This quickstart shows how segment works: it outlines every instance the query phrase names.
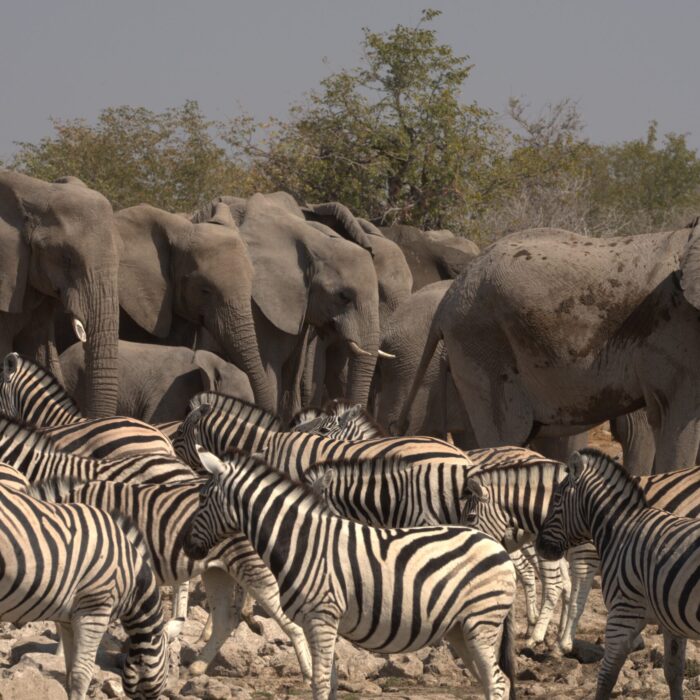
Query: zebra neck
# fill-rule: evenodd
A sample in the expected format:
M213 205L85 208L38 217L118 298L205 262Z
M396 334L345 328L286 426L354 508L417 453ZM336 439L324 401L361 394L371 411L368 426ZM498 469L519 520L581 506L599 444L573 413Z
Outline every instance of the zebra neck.
M268 469L258 467L236 474L231 490L233 507L240 527L262 559L276 577L280 577L291 564L291 556L312 546L319 546L318 532L325 529L325 521L332 517L324 511L308 490L288 480L278 473Z

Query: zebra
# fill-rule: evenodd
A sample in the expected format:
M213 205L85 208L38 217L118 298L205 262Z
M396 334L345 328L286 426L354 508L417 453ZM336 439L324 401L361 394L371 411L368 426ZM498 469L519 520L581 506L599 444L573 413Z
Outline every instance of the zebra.
M4 358L2 378L0 382L0 412L38 428L62 450L97 459L113 458L147 452L174 455L174 450L169 439L155 427L131 417L115 417L96 419L85 419L71 397L52 374L39 365L15 353L10 353Z
M30 492L43 500L65 503L81 503L125 517L141 531L159 585L177 586L201 574L212 616L212 634L189 669L191 676L203 673L239 622L243 604L240 585L251 594L288 635L295 649L304 677L309 681L311 677L310 654L302 631L285 616L281 609L277 582L240 531L212 550L206 561L195 561L186 556L182 550L185 525L197 510L199 492L204 482L201 478L188 483L166 484L136 484L99 481L82 484L70 479L53 479L32 485ZM178 610L175 615L184 615L184 611Z
M56 477L71 477L82 480L104 479L122 481L126 480L155 483L187 481L195 477L193 470L174 456L161 454L142 454L107 460L92 459L58 450L55 444L41 431L24 425L15 419L0 416L0 461L8 464L26 476L30 482Z
M65 648L67 682L72 700L84 700L92 677L97 649L110 621L120 619L130 640L123 671L124 692L131 698L158 698L166 685L168 666L168 641L179 633L183 620L164 625L158 588L146 556L140 551L136 531L124 532L112 516L98 509L82 505L64 505L41 502L15 488L8 488L3 480L0 484L0 555L4 572L0 580L0 618L21 625L29 621L52 620L59 624Z
M191 522L184 549L193 557L204 557L211 547L237 528L241 528L277 579L284 610L303 627L309 642L313 663L313 700L329 698L331 667L338 633L362 648L382 653L409 652L447 637L490 698L514 697L514 676L510 612L515 592L514 567L501 545L477 530L460 527L439 527L388 529L371 527L329 514L306 487L295 483L254 456L236 453L225 463L212 454L201 451L200 460L214 475L202 492L199 508ZM500 668L495 650L500 649Z
M323 410L310 408L304 409L293 418L288 430L303 432L311 432L331 438L340 440L355 441L388 436L386 432L370 415L363 406L336 399L329 402Z
M278 417L254 405L239 399L215 392L201 392L190 399L190 412L180 426L172 441L176 454L195 470L204 471L200 464L196 445L201 443L214 453L222 455L232 447L253 453L261 450L269 437L282 429L281 423Z
M682 688L686 638L700 639L700 523L697 519L678 516L650 506L638 481L627 474L619 463L598 451L584 450L569 457L567 476L558 485L536 541L538 553L548 559L560 558L569 547L592 539L601 560L602 591L608 612L605 634L605 652L598 674L596 700L609 698L633 642L649 621L658 622L664 633L664 672L673 700L682 698Z

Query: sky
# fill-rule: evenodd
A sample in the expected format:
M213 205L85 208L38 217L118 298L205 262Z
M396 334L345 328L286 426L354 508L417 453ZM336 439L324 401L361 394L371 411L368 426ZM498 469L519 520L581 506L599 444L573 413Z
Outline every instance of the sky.
M194 98L208 117L218 119L235 116L243 109L260 119L285 115L289 104L299 100L330 72L359 64L363 27L386 32L398 23L415 26L425 6L444 12L434 23L440 41L451 45L458 55L469 55L474 68L464 88L464 98L504 113L510 96L525 98L535 113L544 105L567 97L577 101L586 126L584 134L594 142L608 143L645 136L649 120L657 119L660 132L687 133L692 147L700 148L700 2L692 0L409 0L2 0L0 31L0 159L6 159L16 150L15 141L36 141L52 132L49 117L94 119L103 107L127 104L159 111Z

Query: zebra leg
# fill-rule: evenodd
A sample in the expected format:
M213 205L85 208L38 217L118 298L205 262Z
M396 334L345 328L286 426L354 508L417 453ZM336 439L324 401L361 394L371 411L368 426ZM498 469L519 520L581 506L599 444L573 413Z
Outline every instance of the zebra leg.
M264 634L262 626L255 618L253 614L254 600L249 594L244 591L241 607L241 616L252 631L260 635Z
M208 642L212 635L213 623L211 611L208 616L198 641L204 643Z
M560 634L562 630L563 630L570 613L572 587L567 558L562 558L559 563L560 565L560 572L562 580L562 601L560 617L558 629Z
M73 630L70 624L62 623L57 623L56 626L59 633L59 650L64 656L66 668L66 685L68 686L74 660L74 639Z
M606 700L610 698L623 664L632 648L633 641L641 632L646 624L643 611L639 614L627 605L613 605L608 614L605 633L605 652L598 673L597 686L595 700Z
M671 700L683 700L683 684L685 665L686 644L687 640L684 638L674 636L667 632L664 632L664 656L663 665L665 678L668 684L670 693Z
M544 641L549 624L555 608L560 597L563 586L561 576L560 561L546 561L537 559L537 570L540 577L542 588L542 603L537 621L531 636L526 640L527 645L537 644Z
M189 667L188 673L192 676L204 673L216 654L235 628L240 624L243 593L241 588L226 571L216 567L210 567L202 573L202 578L205 588L210 611L209 618L207 624L212 620L212 631L206 644L200 651L197 658Z
M64 631L66 626L61 623L55 623L56 630L58 637L58 641L57 646L55 652L55 656L61 656L65 654Z
M93 611L74 617L71 622L73 634L73 661L69 680L70 700L84 700L94 673L94 669L97 650L109 623L110 611L100 614Z
M310 649L313 667L312 688L312 700L330 700L332 688L332 680L338 624L338 620L325 616L311 618L305 621L304 629Z
M508 679L499 666L496 654L500 644L500 629L489 625L480 625L471 630L457 626L453 627L446 635L447 639L459 655L468 671L481 684L486 700L502 700L507 697L510 686Z
M568 556L572 583L568 615L565 624L559 631L559 646L564 653L570 653L573 648L574 637L590 591L595 574L599 567L599 562L593 546L583 545L572 549Z
M517 577L524 589L526 605L527 624L527 633L523 636L530 637L535 626L539 612L536 587L536 578L534 570L520 549L510 553L510 557L514 565Z
M188 610L189 586L189 581L185 581L177 585L173 592L174 598L172 617L186 619Z

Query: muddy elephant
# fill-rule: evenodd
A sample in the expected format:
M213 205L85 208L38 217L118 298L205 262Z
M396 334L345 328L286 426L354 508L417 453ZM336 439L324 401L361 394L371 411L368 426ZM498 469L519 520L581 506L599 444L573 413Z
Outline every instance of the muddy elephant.
M131 416L150 423L155 424L184 419L187 413L190 398L201 391L214 391L233 396L251 403L254 397L247 375L234 365L215 354L204 350L194 351L189 348L137 343L119 340L119 388L117 411L119 415ZM81 407L84 401L85 379L84 350L77 342L60 355L65 387Z
M468 239L455 237L449 232L440 231L424 232L415 227L403 225L396 225L381 228L382 234L400 247L411 271L413 282L412 291L416 291L429 284L443 280L455 278L464 271L479 251L478 246Z
M33 356L54 371L59 371L53 328L53 317L63 311L69 316L74 332L85 345L86 369L86 391L85 414L91 417L103 417L115 414L117 398L117 348L119 315L117 241L112 209L107 199L75 178L64 178L52 184L11 171L1 170L0 175L0 357L15 349Z
M143 204L119 211L114 217L120 242L119 299L122 309L140 328L156 338L167 338L172 331L176 321L208 332L228 359L245 372L250 380L256 403L267 410L276 410L275 398L260 356L252 312L253 268L244 243L227 207L222 205L214 211L208 221L194 224L184 217Z
M256 194L246 200L230 197L221 197L193 217L195 221L207 216L218 201L227 204L245 242L254 267L253 308L262 357L275 392L279 412L289 419L301 406L300 387L306 349L314 333L330 344L336 342L350 352L346 398L356 403L366 404L377 358L379 339L379 309L377 277L370 252L347 240L319 222L307 222L300 208L291 196L284 193Z
M595 239L556 229L537 229L512 234L498 241L479 256L448 290L434 317L416 376L399 424L404 426L411 403L440 338L444 341L453 377L480 445L524 444L537 435L552 436L579 432L584 428L645 406L657 445L655 469L662 472L695 464L700 438L700 303L700 230L697 225L676 231L600 239Z

